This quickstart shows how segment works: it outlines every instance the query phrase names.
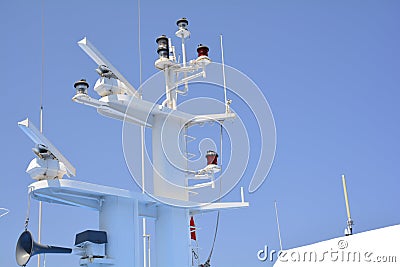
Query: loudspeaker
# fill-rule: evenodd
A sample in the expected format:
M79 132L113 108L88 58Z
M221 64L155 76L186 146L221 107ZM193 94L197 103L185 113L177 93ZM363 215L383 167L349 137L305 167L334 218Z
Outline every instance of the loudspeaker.
M20 236L17 243L16 248L16 261L19 266L25 266L28 262L32 256L39 254L46 253L72 253L72 249L68 248L52 246L39 244L34 241L31 233L26 229Z

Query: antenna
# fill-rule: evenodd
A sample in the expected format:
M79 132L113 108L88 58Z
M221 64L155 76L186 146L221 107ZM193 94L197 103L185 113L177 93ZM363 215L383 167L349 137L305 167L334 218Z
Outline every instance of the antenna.
M221 50L222 68L223 78L224 94L225 112L228 113L229 111L229 104L227 99L226 82L225 68L224 59L223 39L223 38L222 34L220 34L220 44Z
M42 0L41 3L41 56L41 83L40 104L40 133L43 133L43 104L44 82L44 0ZM39 201L38 220L38 241L40 244L41 240L42 217L42 201ZM38 267L40 267L40 260L41 258L39 254L37 263Z
M347 217L347 226L345 230L345 236L352 235L352 229L353 223L354 225L352 218L351 220L350 208L348 198L347 188L346 183L345 175L342 175L342 181L344 193L345 201L346 205Z
M275 211L277 226L278 231L278 235L280 246L280 251L282 251L283 250L282 245L281 235L280 226L278 213L277 202L275 199L274 203Z
M145 216L142 219L143 243L143 266L145 267L150 266L150 236L146 230L147 222ZM141 100L143 98L143 94L141 84L142 86L142 64L141 41L141 19L140 0L138 0L138 42L139 64L139 96ZM140 126L141 136L141 164L142 172L141 170L142 182L142 194L145 194L145 153L144 136L145 134L143 125Z

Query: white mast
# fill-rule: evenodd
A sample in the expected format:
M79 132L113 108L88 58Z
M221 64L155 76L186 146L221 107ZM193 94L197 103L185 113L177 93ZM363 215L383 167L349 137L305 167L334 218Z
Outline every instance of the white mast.
M159 58L154 65L165 73L166 99L162 105L157 105L154 109L154 103L145 100L111 63L85 38L77 43L97 64L100 77L94 89L102 97L96 100L88 95L89 84L83 79L74 84L76 91L73 101L97 108L98 112L106 116L140 126L141 130L142 154L144 149L144 126L151 129L151 138L153 173L144 173L144 165L142 160L142 177L143 191L136 193L121 189L86 183L74 180L61 179L64 174L75 175L75 169L51 143L27 120L20 123L21 128L28 134L35 143L45 145L37 153L38 157L28 169L33 178L41 181L29 185L29 196L37 200L95 210L99 212L99 230L106 232L108 241L105 245L105 255L93 254L81 258L79 264L86 267L110 265L121 267L129 266L140 267L140 239L143 239L144 250L146 250L146 223L142 224L144 236L140 236L140 217L155 219L156 238L154 242L155 254L153 263L157 267L189 267L191 262L189 222L190 215L221 209L245 207L249 205L243 198L243 190L241 202L196 203L190 202L189 194L190 189L186 184L186 169L187 159L178 148L170 144L170 139L178 137L180 147L184 147L185 138L182 129L201 124L217 121L221 123L228 119L235 119L235 113L210 114L194 115L177 110L177 88L196 78L205 77L207 64L211 62L208 56L208 47L200 44L197 49L198 55L197 59L187 62L184 54L184 64L180 65L175 60L175 56L170 56L169 50L172 45L165 35L157 39ZM153 199L144 194L145 179L153 179ZM179 34L187 37L190 32L186 29L187 19L178 20ZM50 177L46 167L42 161L43 156L54 165L51 170L54 175ZM143 252L144 262L150 264L150 247L148 242L148 256ZM44 176L46 180L36 179ZM128 105L133 100L134 106Z

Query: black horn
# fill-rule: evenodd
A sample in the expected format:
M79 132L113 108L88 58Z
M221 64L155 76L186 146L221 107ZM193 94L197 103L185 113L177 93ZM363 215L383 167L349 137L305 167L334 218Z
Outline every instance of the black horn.
M72 249L68 248L52 246L39 244L34 241L31 233L26 230L20 236L17 243L16 248L16 261L19 266L25 266L28 262L32 256L39 254L46 253L68 253L68 254L72 253Z

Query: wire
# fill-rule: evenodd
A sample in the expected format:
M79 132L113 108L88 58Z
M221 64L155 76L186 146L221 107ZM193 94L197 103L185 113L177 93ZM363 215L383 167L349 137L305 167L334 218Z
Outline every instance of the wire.
M281 235L280 226L278 213L277 202L275 199L274 205L275 207L276 219L278 231L278 235L280 246L280 251L282 251L282 244Z
M214 236L213 242L210 252L209 256L205 264L205 265L208 264L209 266L210 262L214 248L217 235L219 223L220 213L220 211L218 211L217 214L216 224Z
M212 245L208 259L206 261L203 266L210 266L210 263L212 255L214 249L218 231L220 216L220 211L218 210L217 214L215 231ZM223 135L223 127L221 122L220 127L220 153L221 157L220 161L221 171L222 173L222 153ZM222 180L220 176L220 178L219 198L219 202L220 200L222 189Z

